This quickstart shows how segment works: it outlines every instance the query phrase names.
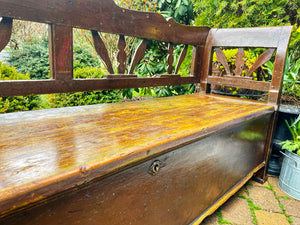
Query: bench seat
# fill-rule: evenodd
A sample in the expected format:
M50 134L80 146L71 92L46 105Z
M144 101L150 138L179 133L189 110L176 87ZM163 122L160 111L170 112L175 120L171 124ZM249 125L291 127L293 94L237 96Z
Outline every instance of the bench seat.
M117 171L129 171L134 168L147 163L146 167L150 168L154 158L165 156L177 150L191 153L190 157L196 154L203 154L203 159L209 159L214 161L214 167L218 167L215 158L223 155L216 149L215 156L211 155L214 148L204 150L200 149L190 150L188 146L205 146L207 141L211 144L217 143L225 131L227 142L232 143L232 148L241 148L240 152L234 156L224 155L224 160L240 160L244 171L234 179L224 179L224 190L211 198L214 202L246 176L253 173L264 165L264 147L267 137L269 121L274 110L274 106L263 103L205 94L193 94L181 96L150 99L132 102L73 107L13 113L0 115L1 126L0 141L0 157L1 161L0 172L0 206L1 216L5 218L19 210L32 207L54 198L59 199L62 193L84 187L86 183L101 182L111 176L116 176ZM168 163L160 158L160 167L168 167ZM232 139L242 140L249 144L239 146L238 142ZM155 175L144 171L146 177ZM243 153L246 147L248 153L241 157ZM237 171L241 168L237 165L233 169ZM249 146L258 148L249 151ZM191 164L187 170L195 169ZM203 205L202 211L210 205ZM21 224L27 224L23 217ZM210 185L210 189L219 187ZM184 221L174 220L179 224ZM192 185L200 185L197 181ZM197 163L200 168L205 166ZM254 155L255 160L249 159ZM165 168L160 168L162 173ZM179 159L185 158L180 155ZM195 214L200 215L198 210ZM233 167L229 162L228 166ZM114 182L109 182L114 186Z

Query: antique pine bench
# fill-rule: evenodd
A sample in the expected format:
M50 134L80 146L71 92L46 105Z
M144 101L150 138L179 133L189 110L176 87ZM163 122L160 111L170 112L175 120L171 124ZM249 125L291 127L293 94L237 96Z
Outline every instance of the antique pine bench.
M51 80L0 81L0 97L23 95L162 86L195 83L199 88L196 94L150 99L140 101L42 110L4 114L0 115L0 224L44 225L97 224L105 225L126 224L159 224L168 225L199 224L204 218L212 213L253 176L261 182L265 181L270 142L276 117L276 110L280 93L281 79L291 28L283 27L229 29L213 29L180 25L172 19L165 20L160 14L134 11L120 8L111 0L0 0L0 51L4 48L10 39L13 18L49 24L49 41ZM72 28L91 29L96 51L102 59L110 74L102 79L73 79L73 69ZM146 51L147 39L169 42L168 74L145 78L133 74L135 67ZM267 102L248 100L213 94L211 90L217 85L230 86L266 92ZM184 47L175 69L172 44L194 45L190 76L177 75L188 48ZM118 34L118 67L116 75L104 44L98 32L104 32ZM250 75L271 58L275 60L272 80L268 82L256 81ZM244 77L242 70L244 62L244 48L266 48ZM132 58L130 65L126 70L125 35L140 38L141 42ZM239 47L233 75L231 72L223 51L225 47ZM226 75L212 76L212 52L216 52L219 61L225 70Z

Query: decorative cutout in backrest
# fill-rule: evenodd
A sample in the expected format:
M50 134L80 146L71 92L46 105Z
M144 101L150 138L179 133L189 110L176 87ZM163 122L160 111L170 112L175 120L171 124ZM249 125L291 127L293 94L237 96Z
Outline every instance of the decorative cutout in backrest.
M93 39L94 46L99 56L103 61L107 70L111 74L104 76L111 78L128 78L128 76L120 76L126 73L126 66L127 68L126 62L128 57L125 52L126 44L125 38L123 35L119 35L118 44L117 62L118 64L117 76L113 76L114 72L112 64L113 64L110 58L104 42L97 31L91 31ZM184 45L184 46L178 59L175 70L173 65L175 60L174 55L174 47L173 43L169 43L168 46L166 59L167 65L167 71L168 75L177 75L181 65L185 58L188 49L188 45ZM136 48L136 50L133 55L131 61L130 66L127 73L132 75L135 68L140 60L142 59L146 52L147 43L147 39L142 39L139 44ZM161 74L156 74L160 77L162 77ZM138 77L136 75L129 77ZM163 76L167 77L171 78L171 76Z
M278 104L280 92L283 69L289 40L292 28L291 26L287 26L283 27L273 27L251 28L225 29L211 29L208 36L204 56L204 63L200 85L202 91L206 92L210 92L210 85L220 85L260 91L268 93L268 102L274 104ZM266 62L270 60L273 55L275 56L274 63L274 68L272 78L270 82L264 82L252 80L251 75L261 66ZM260 55L255 62L249 69L246 74L243 74L244 54L244 48L266 48L267 50ZM211 62L213 49L216 49L216 53L218 60L223 66L226 74L219 77L215 76L211 76L212 72ZM240 48L237 52L235 64L235 70L232 72L224 54L221 49L222 47L227 48Z
M244 71L245 68L247 68L245 64L247 60L247 59L243 58L245 57L245 53L244 48L238 48L236 55L236 59L234 63L234 69L233 74L230 68L230 67L225 55L223 51L220 47L217 47L214 49L218 60L221 65L223 66L226 73L225 77L228 76L228 77L233 76L237 78L241 78L250 79L253 72L255 71L264 64L270 60L274 53L275 52L275 48L271 48L264 51L263 53L259 55L255 61L247 71ZM242 73L245 72L247 73Z
M137 78L133 73L136 66L143 57L146 50L147 40L154 40L167 43L170 43L168 62L168 72L172 74L174 70L173 65L174 60L173 53L173 44L182 44L198 46L204 46L209 31L209 27L198 27L182 25L174 21L174 19L165 19L161 14L150 12L141 12L132 10L124 9L116 5L113 0L87 0L83 1L77 0L53 0L49 2L48 0L39 0L38 2L30 0L0 0L0 17L4 18L0 25L0 47L4 48L10 38L12 18L17 18L22 20L31 21L49 24L50 28L49 37L50 70L52 79L47 80L7 81L0 81L0 96L5 96L54 93L130 88L143 87L178 85L183 84L196 83L199 79L201 73L198 72L186 77L176 76L176 80L173 76L141 77ZM73 79L73 59L72 28L91 30L95 48L97 53L103 61L111 77L116 79ZM98 32L104 32L119 35L117 60L118 64L115 69L104 42ZM137 48L133 57L126 56L126 46L125 37L142 38L141 44ZM177 64L175 71L178 71L181 64L186 54L186 50L184 50ZM126 67L130 64L127 72ZM131 75L124 75L125 72ZM118 74L114 75L115 70Z

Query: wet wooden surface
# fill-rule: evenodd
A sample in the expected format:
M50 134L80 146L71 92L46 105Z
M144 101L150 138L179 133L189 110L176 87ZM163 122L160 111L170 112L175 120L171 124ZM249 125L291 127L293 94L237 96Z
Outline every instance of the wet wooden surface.
M0 220L5 225L68 225L72 224L89 225L127 225L131 224L138 225L187 225L195 221L197 225L201 222L201 218L209 208L225 196L231 195L249 179L257 169L263 167L264 157L264 145L266 137L270 115L265 115L242 122L231 128L222 130L210 136L184 146L162 155L153 158L127 169L84 186L79 187L56 198L49 199L43 204L22 211L22 213L13 217ZM199 215L199 219L195 220Z
M194 94L192 95L155 99L144 101L55 109L6 114L0 115L0 158L1 162L0 181L0 209L2 213L16 206L29 203L93 179L120 168L154 155L208 135L220 129L230 127L246 120L265 114L270 114L274 110L273 106L247 101L241 101L215 96Z

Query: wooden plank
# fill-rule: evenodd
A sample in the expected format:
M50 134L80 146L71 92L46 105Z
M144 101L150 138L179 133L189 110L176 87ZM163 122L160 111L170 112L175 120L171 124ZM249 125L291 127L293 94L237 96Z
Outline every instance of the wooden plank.
M13 20L10 18L3 17L0 23L0 53L3 50L8 43L10 39L12 31L12 28Z
M285 60L288 48L288 44L290 39L292 29L291 25L290 27L286 27L282 28L282 30L279 36L279 42L275 57L273 72L270 91L268 98L268 102L274 104L279 104L280 98L281 89L282 77L282 73L284 69Z
M110 58L108 54L107 48L106 47L103 41L99 35L98 32L93 30L92 33L93 41L95 49L97 53L103 61L109 73L114 74L114 72Z
M148 12L142 12L120 8L111 0L51 0L51 3L47 0L0 0L0 17L9 17L38 22L51 24L62 25L79 28L99 31L143 38L163 41L177 43L181 43L194 45L195 44L204 43L209 30L209 27L199 27L187 26L179 24L172 19L167 20L158 13Z
M130 68L129 70L129 74L133 74L133 72L137 64L143 57L145 53L147 45L147 40L145 39L143 39L140 43L136 49L135 54L134 52L133 58L131 62Z
M126 55L125 50L126 44L125 39L123 35L120 35L118 41L118 51L117 55L118 67L118 72L119 74L123 74L125 73L126 65Z
M243 69L245 62L244 58L243 58L245 54L243 48L239 48L236 56L237 56L235 63L235 69L234 74L237 76L241 76L243 71Z
M263 162L254 169L243 179L238 183L224 195L201 215L191 223L194 225L198 225L208 216L212 214L220 207L233 195L243 187L253 176L253 175L261 169L265 167L265 162Z
M281 26L282 27L266 27L244 28L239 28L217 29L211 29L212 36L211 45L213 46L236 47L253 47L260 48L258 47L267 48L274 48L278 46L279 41L279 37L283 29L287 29Z
M14 218L1 221L6 225L49 225L54 223L59 225L80 224L98 224L101 220L101 225L128 224L142 225L147 224L159 224L170 225L188 225L200 214L221 197L228 195L227 191L231 189L236 183L241 183L249 173L261 166L263 162L263 143L265 138L266 126L269 120L269 116L265 115L240 124L235 127L213 135L154 158L113 175L103 178L75 191L67 192L44 205L23 211L23 214ZM252 129L256 129L256 135L261 135L261 140L248 140L244 135ZM150 170L154 163L159 164L154 176ZM85 177L92 171L87 171Z
M231 75L230 69L225 55L223 51L219 48L215 48L216 55L218 60L223 66L226 72L226 75Z
M259 56L255 62L249 70L246 75L246 76L250 77L255 70L271 59L271 57L272 57L275 50L274 48L271 48L267 50L260 55Z
M168 64L167 70L168 74L172 74L173 72L173 66L174 58L173 54L174 48L172 43L169 43L168 48L167 64Z
M234 87L238 87L252 90L269 91L270 87L270 83L266 82L256 81L241 77L233 77L235 76L229 77L217 77L209 76L207 82L211 84L221 85Z
M63 26L51 25L49 27L49 60L51 76L53 79L60 80L73 80L73 35L72 28Z
M179 59L176 65L175 72L173 73L178 74L179 69L181 65L185 58L187 52L188 46L189 45L185 45L181 52Z
M85 79L63 80L36 80L14 81L0 81L0 97L11 96L25 95L36 94L59 93L72 92L85 91L100 90L121 89L132 88L147 87L175 85L195 83L196 81L195 77L191 76L185 77L177 77L170 79L165 77L161 78L157 77L149 78L133 78L131 75L127 78L101 79Z
M0 171L0 208L3 216L21 207L62 191L87 182L144 159L175 148L207 136L222 129L228 129L249 120L272 114L274 110L273 106L249 101L242 101L230 98L224 98L207 95L194 94L167 98L153 99L145 101L98 105L81 107L74 107L26 112L4 114L0 115L1 126L0 143L0 153L2 169ZM263 118L263 122L258 123L261 128L266 129L267 120Z

